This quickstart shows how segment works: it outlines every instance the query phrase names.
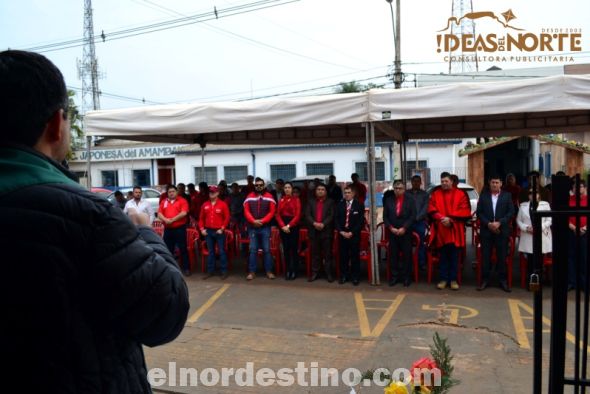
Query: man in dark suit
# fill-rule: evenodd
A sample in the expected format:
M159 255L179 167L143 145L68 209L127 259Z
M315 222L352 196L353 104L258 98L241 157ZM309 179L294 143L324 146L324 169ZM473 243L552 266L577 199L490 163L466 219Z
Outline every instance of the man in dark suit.
M501 190L502 186L502 182L500 176L492 176L489 181L489 189L485 190L479 198L476 211L480 224L480 232L484 275L483 281L477 290L484 290L489 284L491 268L491 261L492 248L496 248L496 265L501 288L506 292L510 292L506 279L506 259L511 220L514 215L514 207L511 194Z
M350 186L344 187L344 198L337 204L336 209L335 223L339 238L340 268L341 275L339 280L339 284L343 284L350 279L355 287L359 284L360 268L360 241L361 231L364 224L364 208L354 197L354 192Z
M414 199L405 193L405 188L402 181L394 181L394 194L384 201L383 219L385 224L384 231L389 231L390 262L392 275L389 285L394 286L395 284L403 282L406 287L411 284L411 247L412 237L411 228L416 218L416 207ZM402 255L400 259L400 250Z
M312 276L308 279L310 282L316 280L321 266L321 257L323 252L324 258L324 264L326 275L328 282L333 282L332 267L333 263L332 248L332 244L334 225L334 202L327 198L327 190L325 184L319 183L315 189L315 198L307 203L305 210L305 217L309 226L309 236L312 249Z

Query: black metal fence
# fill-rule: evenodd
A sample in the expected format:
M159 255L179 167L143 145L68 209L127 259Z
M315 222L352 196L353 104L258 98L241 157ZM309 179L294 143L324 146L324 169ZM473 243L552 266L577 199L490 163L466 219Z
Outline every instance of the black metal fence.
M541 221L543 217L552 217L553 242L551 275L552 279L550 342L548 392L552 394L562 394L566 386L571 386L574 393L585 393L590 384L588 377L588 347L590 292L589 293L590 275L589 264L587 252L590 240L586 232L586 224L590 215L590 196L586 192L578 174L573 182L573 194L569 193L572 187L572 179L566 176L552 176L551 211L537 211L531 208L531 216L533 224L533 271L531 282L542 277L543 271L541 243ZM542 394L543 367L542 355L543 343L542 286L534 286L534 361L533 394ZM573 357L566 352L568 325L572 310L568 316L568 293L575 289L575 303L573 309L573 318L574 344ZM573 376L566 376L566 362L573 364ZM532 193L533 202L531 206L536 207L537 193ZM538 180L533 179L533 190L538 190Z

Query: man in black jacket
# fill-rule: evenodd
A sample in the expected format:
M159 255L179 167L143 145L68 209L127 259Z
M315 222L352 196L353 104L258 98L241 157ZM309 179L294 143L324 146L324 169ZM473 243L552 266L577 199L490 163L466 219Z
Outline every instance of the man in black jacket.
M359 285L360 267L360 241L361 231L364 224L364 208L354 197L354 192L350 186L344 187L344 199L341 200L336 207L335 225L339 235L340 275L339 283L344 284L347 280L351 279L354 286Z
M483 261L483 281L477 290L483 290L488 286L490 277L492 248L496 248L496 265L501 288L506 292L510 292L506 278L506 260L508 245L508 241L510 234L510 223L514 214L514 206L512 202L512 197L510 193L502 190L502 182L500 176L492 176L489 181L489 189L485 190L479 198L476 213L480 222L481 254Z
M394 194L389 198L385 199L384 204L383 217L385 225L384 231L390 231L389 240L389 254L392 276L389 283L390 287L401 282L407 287L411 284L411 276L412 270L411 266L412 236L411 228L416 218L416 207L414 199L405 193L405 189L402 181L395 181L393 186Z
M76 182L74 175L61 165L69 149L70 131L68 116L68 96L62 74L49 60L38 54L20 51L0 51L0 218L0 249L4 253L0 285L0 306L4 322L0 327L3 357L10 361L4 371L10 378L3 391L23 391L41 393L151 393L141 345L156 346L173 340L183 329L189 308L187 288L173 258L159 237L148 227L135 227L122 211L103 198L84 189ZM18 390L11 389L10 382L18 385Z
M307 280L311 282L317 279L321 265L321 258L323 253L324 259L324 266L328 282L333 282L333 277L332 273L333 267L332 245L334 225L334 203L331 199L327 198L327 190L325 184L319 183L315 188L315 198L308 202L305 211L305 218L309 226L309 238L311 243L312 259L312 276Z

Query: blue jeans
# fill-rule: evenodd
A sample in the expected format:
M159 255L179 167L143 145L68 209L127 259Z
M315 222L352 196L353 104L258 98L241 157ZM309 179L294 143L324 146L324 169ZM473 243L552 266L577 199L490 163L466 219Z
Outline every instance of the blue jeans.
M426 224L424 220L414 223L411 229L419 235L420 239L420 243L418 249L418 257L419 267L424 268L426 267L426 247L425 242L426 228Z
M263 250L265 272L272 272L272 257L270 253L270 238L271 230L270 226L266 225L258 228L252 227L247 228L250 241L249 250L248 271L255 273L257 266L257 256L259 248Z
M215 244L217 243L219 251L221 270L222 273L226 273L228 269L227 255L224 248L225 240L225 233L218 234L216 230L212 229L206 229L207 233L206 239L207 247L209 253L207 263L207 272L212 273L215 269L216 256L215 249Z
M456 246L453 244L447 244L439 249L440 257L439 263L440 267L440 280L446 282L457 281L458 263L458 255Z

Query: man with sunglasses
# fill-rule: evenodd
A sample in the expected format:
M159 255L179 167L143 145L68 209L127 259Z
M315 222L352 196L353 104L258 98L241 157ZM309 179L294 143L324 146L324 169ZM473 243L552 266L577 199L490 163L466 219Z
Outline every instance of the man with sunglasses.
M189 308L187 288L173 258L160 238L147 226L135 226L118 207L80 186L71 172L61 165L70 147L70 125L68 119L68 95L62 74L50 61L41 55L29 52L8 50L0 53L0 218L0 246L4 261L0 283L0 305L5 323L1 325L0 336L4 339L2 353L10 362L3 370L11 378L4 391L51 392L104 393L123 392L150 393L142 345L156 346L173 340L183 329ZM14 390L12 384L22 386Z
M263 249L264 266L268 279L276 279L273 273L272 260L270 249L271 222L274 217L276 206L276 202L272 195L266 190L264 179L257 177L254 182L255 191L248 194L244 202L244 215L248 223L248 232L250 243L247 280L253 280L256 274L258 249Z

